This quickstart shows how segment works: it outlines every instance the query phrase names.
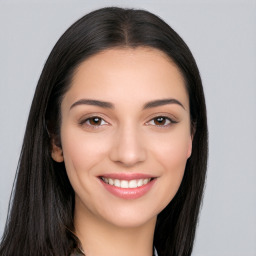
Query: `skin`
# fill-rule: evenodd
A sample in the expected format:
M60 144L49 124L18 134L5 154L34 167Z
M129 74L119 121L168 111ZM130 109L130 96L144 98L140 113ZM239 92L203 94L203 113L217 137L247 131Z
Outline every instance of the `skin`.
M59 162L64 161L69 179L75 192L75 209L74 218L76 233L81 242L86 255L92 256L101 255L128 255L148 256L152 254L153 237L157 214L165 208L175 195L182 180L187 159L191 156L192 138L190 131L190 122L189 101L183 78L175 64L161 51L150 48L139 47L134 49L128 48L117 48L106 50L93 56L86 60L79 66L74 75L71 86L65 95L61 107L62 122L61 127L61 140L62 148L53 145L52 158ZM98 177L107 173L142 173L155 177L155 182L149 191L144 195L136 199L125 199L117 197L106 190ZM164 99L176 99L181 105L174 102L158 106L144 107L149 102ZM110 103L114 106L109 108L87 104L82 99L96 100ZM159 122L158 116L164 116L163 122ZM102 119L92 119L96 116Z

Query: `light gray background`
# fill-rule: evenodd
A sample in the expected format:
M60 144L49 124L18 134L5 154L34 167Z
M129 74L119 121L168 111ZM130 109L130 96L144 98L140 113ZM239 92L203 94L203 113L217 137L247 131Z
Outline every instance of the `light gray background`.
M51 49L61 34L75 21L86 13L100 7L114 5L129 7L143 8L153 12L161 17L175 29L183 38L189 46L195 57L201 72L206 96L209 120L210 146L209 164L206 190L195 245L193 256L256 256L256 250L256 114L256 1L243 0L237 1L205 0L199 1L187 0L171 1L165 0L117 1L96 1L76 0L46 1L0 0L0 183L0 235L2 234L7 212L8 203L23 138L28 113L36 84L45 61Z

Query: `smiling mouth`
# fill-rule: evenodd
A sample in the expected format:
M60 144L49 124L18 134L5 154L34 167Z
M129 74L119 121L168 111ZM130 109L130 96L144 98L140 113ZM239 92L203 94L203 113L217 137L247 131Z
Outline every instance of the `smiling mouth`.
M136 188L141 187L147 184L153 180L154 178L136 179L130 180L126 180L114 179L101 176L100 179L105 183L115 187L124 188Z

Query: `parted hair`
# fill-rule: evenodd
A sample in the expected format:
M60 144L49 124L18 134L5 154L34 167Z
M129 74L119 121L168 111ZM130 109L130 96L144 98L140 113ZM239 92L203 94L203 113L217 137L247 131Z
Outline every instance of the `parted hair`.
M76 22L61 36L48 57L38 82L35 92L29 115L13 188L5 229L1 240L0 251L1 256L16 256L20 255L33 256L69 256L78 245L79 241L75 234L73 219L74 207L74 191L67 176L64 163L54 162L51 156L51 144L52 137L61 147L60 130L61 117L60 106L64 95L70 87L72 77L79 64L91 56L104 50L116 47L151 47L162 51L175 63L183 76L187 92L189 96L191 127L193 135L192 153L187 162L183 179L178 191L173 199L158 216L154 236L154 244L160 256L190 256L192 251L205 182L208 151L208 139L206 109L203 88L198 68L190 50L178 34L160 18L146 10L127 9L111 7L96 10L84 16Z

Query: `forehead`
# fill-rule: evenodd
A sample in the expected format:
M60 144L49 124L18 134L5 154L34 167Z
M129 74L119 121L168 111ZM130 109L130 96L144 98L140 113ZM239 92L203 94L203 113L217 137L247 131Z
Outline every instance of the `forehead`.
M88 98L95 98L105 100L112 102L131 102L131 103L171 97L175 97L182 101L186 108L188 105L188 98L183 77L177 66L166 54L159 50L145 47L140 47L136 48L115 48L106 50L90 57L80 64L76 70L73 77L70 88L63 99L68 98L69 101L74 101L83 97Z

